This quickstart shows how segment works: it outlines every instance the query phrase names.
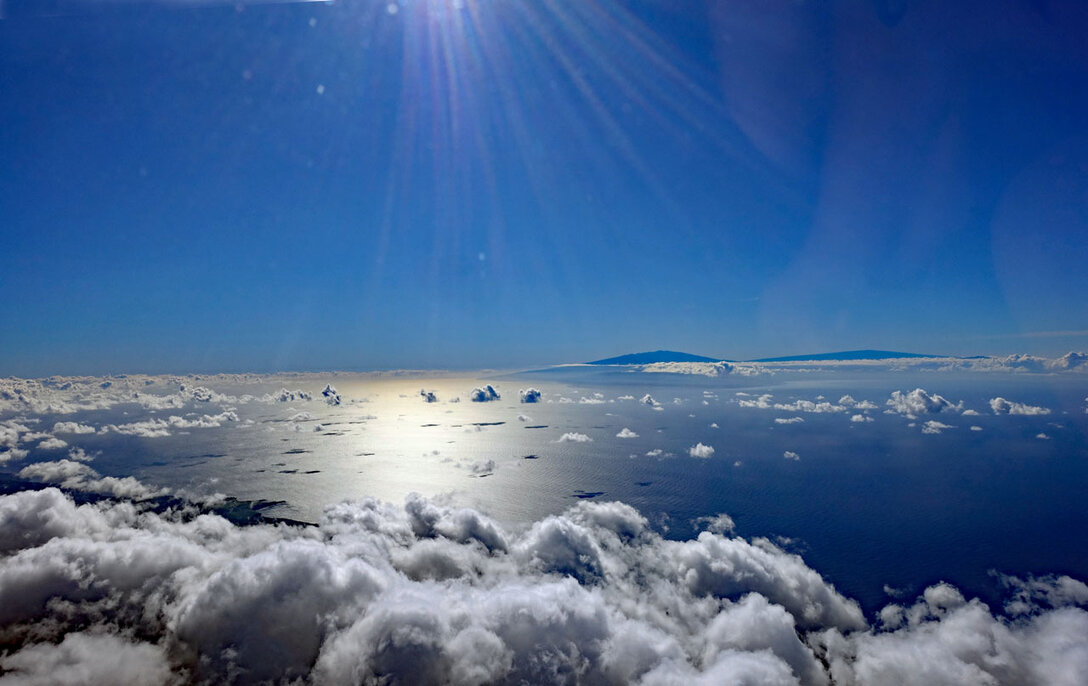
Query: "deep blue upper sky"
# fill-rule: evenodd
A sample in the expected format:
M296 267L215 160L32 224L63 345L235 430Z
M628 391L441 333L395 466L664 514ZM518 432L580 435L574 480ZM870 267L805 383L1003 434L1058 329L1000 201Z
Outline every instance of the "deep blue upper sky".
M1088 10L1080 2L704 2L664 0L402 0L394 12L383 2L222 5L214 4L7 0L0 28L0 374L420 367L503 367L592 359L635 350L667 348L736 359L842 349L878 348L937 353L1061 352L1088 347Z

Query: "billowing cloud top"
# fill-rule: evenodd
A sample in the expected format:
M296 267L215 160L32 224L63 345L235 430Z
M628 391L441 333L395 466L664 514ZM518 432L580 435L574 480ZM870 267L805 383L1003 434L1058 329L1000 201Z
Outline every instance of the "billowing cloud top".
M537 388L528 388L519 390L519 394L520 402L525 403L536 403L540 401L542 394Z
M944 412L957 412L962 410L963 405L962 401L955 404L940 395L927 393L924 389L918 388L907 393L898 390L893 392L886 404L890 407L892 412L913 417L922 414L932 414Z
M324 398L326 403L330 405L341 405L341 396L331 384L327 384L321 393Z
M484 402L497 400L501 397L494 387L490 383L481 388L473 388L470 394L471 401L476 402Z
M994 414L1029 415L1045 415L1050 413L1049 409L1044 407L1028 405L1023 403L1009 401L1002 397L994 397L989 402L990 406Z
M732 520L718 516L695 540L667 541L627 504L584 502L514 534L475 510L442 507L414 495L401 508L370 500L331 506L316 527L258 526L239 528L213 514L155 514L125 502L78 505L55 488L0 497L0 626L10 650L0 661L12 683L58 681L153 683L192 681L249 683L290 680L324 683L375 683L391 677L403 683L708 683L795 684L980 683L1075 684L1084 671L1088 640L1088 587L1070 578L1004 579L1013 596L1005 619L944 583L929 588L913 605L885 607L876 628L869 628L859 608L802 561L765 540L730 537Z

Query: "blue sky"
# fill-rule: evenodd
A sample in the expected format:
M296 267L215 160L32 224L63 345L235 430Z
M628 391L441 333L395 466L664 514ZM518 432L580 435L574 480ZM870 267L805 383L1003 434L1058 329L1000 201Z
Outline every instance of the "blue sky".
M0 30L0 374L532 366L663 347L737 359L865 347L959 354L1029 351L1050 354L1088 347L1088 58L1086 12L1077 2L979 2L737 3L478 0L371 2L178 6L169 2L51 2L44 17L33 2L8 0Z

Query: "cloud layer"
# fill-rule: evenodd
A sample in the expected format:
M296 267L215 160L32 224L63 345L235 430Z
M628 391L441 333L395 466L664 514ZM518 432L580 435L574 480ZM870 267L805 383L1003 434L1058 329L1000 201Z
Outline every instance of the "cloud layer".
M11 648L0 661L10 683L117 681L140 683L298 680L316 683L560 683L709 683L792 684L971 683L1075 684L1088 667L1088 613L1075 606L1088 601L1088 586L1066 577L1007 581L1012 597L1005 617L943 583L930 588L911 606L888 605L871 628L854 604L801 560L763 539L731 537L728 517L708 518L708 530L687 541L664 540L635 509L621 503L583 503L512 533L473 509L447 508L413 495L400 507L369 500L330 506L317 527L235 526L215 515L186 512L154 514L126 501L79 505L54 488L0 497L0 640Z

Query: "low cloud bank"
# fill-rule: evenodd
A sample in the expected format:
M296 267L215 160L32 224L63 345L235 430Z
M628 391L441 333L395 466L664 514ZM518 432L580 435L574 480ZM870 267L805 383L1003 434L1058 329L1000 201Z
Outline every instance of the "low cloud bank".
M695 540L671 541L659 536L636 510L619 502L583 503L513 533L475 510L444 507L412 495L399 507L371 500L330 506L317 527L235 526L214 514L152 513L129 501L79 505L55 488L0 497L0 639L7 648L0 663L11 683L122 681L127 683L303 681L317 683L641 683L850 684L937 683L1078 684L1088 667L1088 589L1069 577L1005 579L1012 600L999 615L944 583L929 588L911 605L889 605L869 627L855 602L844 597L800 558L763 539L730 538L731 519L715 517Z

